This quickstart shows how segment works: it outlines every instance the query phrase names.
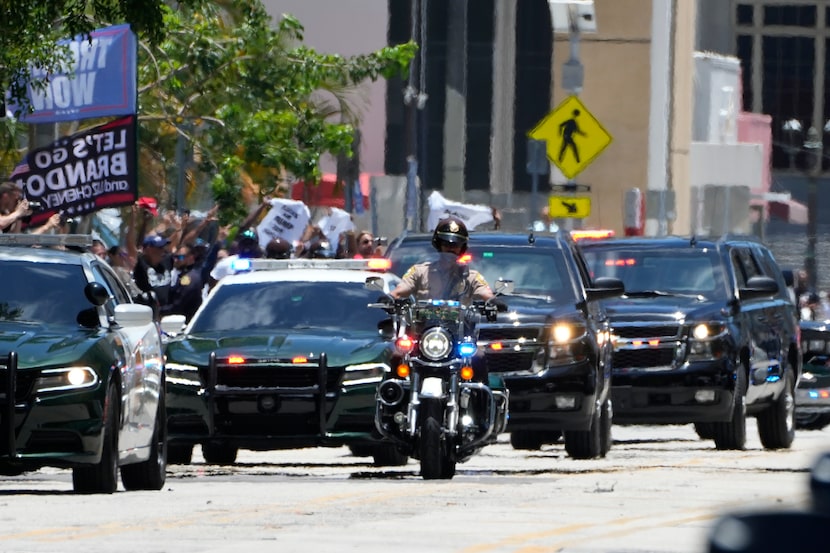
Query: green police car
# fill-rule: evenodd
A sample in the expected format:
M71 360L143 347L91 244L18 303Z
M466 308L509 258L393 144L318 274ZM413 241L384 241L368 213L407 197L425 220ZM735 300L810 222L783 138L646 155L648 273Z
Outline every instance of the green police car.
M392 444L382 441L374 429L375 392L384 374L389 372L394 345L380 334L386 313L367 306L379 296L363 287L368 276L381 276L388 293L400 280L393 273L372 272L389 262L382 259L356 260L300 259L288 260L240 260L235 273L222 278L182 332L168 340L166 351L169 463L189 464L194 446L199 444L207 464L234 464L239 448L258 451L319 446L349 446L354 454L372 456L376 465L404 465L408 460Z
M125 490L162 489L166 474L166 449L162 341L150 307L133 303L125 287L107 263L88 251L93 239L86 235L25 235L0 234L0 419L0 474L15 475L45 467L72 468L74 491L81 493L113 493L117 490L119 469Z

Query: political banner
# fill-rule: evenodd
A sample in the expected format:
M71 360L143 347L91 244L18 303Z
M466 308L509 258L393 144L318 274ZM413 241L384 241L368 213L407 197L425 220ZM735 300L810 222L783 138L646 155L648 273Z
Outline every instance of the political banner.
M276 198L270 200L271 208L257 228L260 245L264 248L271 239L280 237L293 243L300 240L310 220L310 210L303 201Z
M328 209L328 213L318 220L317 225L322 231L332 246L332 250L336 250L342 234L347 231L354 230L355 227L350 214L342 209L333 207Z
M52 215L59 212L71 217L91 213L103 208L131 205L137 196L137 180L135 116L128 116L78 133L61 138L47 146L30 151L23 162L16 167L9 179L20 187L30 203L40 204L40 208L35 208L29 225L36 226L44 222Z
M492 208L488 206L462 203L445 199L439 192L433 191L428 198L429 209L428 222L428 231L434 230L440 220L452 216L457 218L464 222L468 230L472 230L482 224L490 223L494 221Z
M58 43L69 48L69 66L61 73L47 75L42 68L32 68L32 77L45 80L45 88L41 89L28 86L28 97L33 111L29 113L23 110L18 119L27 123L46 123L135 114L137 105L137 40L129 25L124 24L91 31L89 38L82 36ZM8 101L10 111L17 112L17 106Z

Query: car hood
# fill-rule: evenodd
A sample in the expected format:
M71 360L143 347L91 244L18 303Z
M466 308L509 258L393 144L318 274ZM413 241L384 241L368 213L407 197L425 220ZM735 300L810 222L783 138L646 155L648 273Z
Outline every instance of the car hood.
M101 337L101 330L38 324L26 324L3 321L0 325L0 355L4 356L13 350L18 354L18 368L53 366L60 366L74 363L83 358Z
M490 326L502 326L507 325L518 326L532 324L544 324L549 323L553 320L570 319L577 315L577 310L575 304L564 304L549 300L526 296L509 295L500 297L508 306L508 311L498 313L497 321L490 323L481 323Z
M612 322L648 322L652 321L669 322L677 322L683 320L696 320L721 319L729 314L729 310L725 302L694 298L682 296L660 296L643 298L615 298L602 301Z
M168 343L166 352L168 361L199 366L207 365L209 354L214 351L219 358L235 355L252 358L291 358L297 356L305 356L310 359L316 358L322 353L326 353L329 366L343 366L377 361L388 362L390 357L393 344L384 340L375 333L333 334L330 328L312 330L250 334L236 334L216 333L193 335L185 335Z

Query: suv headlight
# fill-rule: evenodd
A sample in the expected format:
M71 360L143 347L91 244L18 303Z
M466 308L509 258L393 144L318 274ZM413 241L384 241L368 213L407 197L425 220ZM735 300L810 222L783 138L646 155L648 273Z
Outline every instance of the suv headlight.
M35 383L35 389L37 393L88 389L96 386L99 382L99 378L97 374L91 367L85 366L78 367L68 367L42 370Z
M345 369L345 373L343 381L343 386L351 386L361 384L368 384L379 383L382 379L385 373L391 372L391 368L386 363L366 363L364 364L348 365Z
M580 361L585 358L584 345L584 338L587 331L585 325L580 323L566 322L561 322L553 325L550 330L548 342L549 358L550 363L556 365L566 364Z
M690 360L712 359L721 357L723 350L723 339L727 332L726 325L719 322L706 322L692 325L690 332L689 347L689 356Z

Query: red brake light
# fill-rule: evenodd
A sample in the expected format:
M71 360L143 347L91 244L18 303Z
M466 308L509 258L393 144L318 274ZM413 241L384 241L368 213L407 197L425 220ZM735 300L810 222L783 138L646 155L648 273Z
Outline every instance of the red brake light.
M457 259L457 263L460 264L469 264L472 260L472 255L468 253L462 255Z

